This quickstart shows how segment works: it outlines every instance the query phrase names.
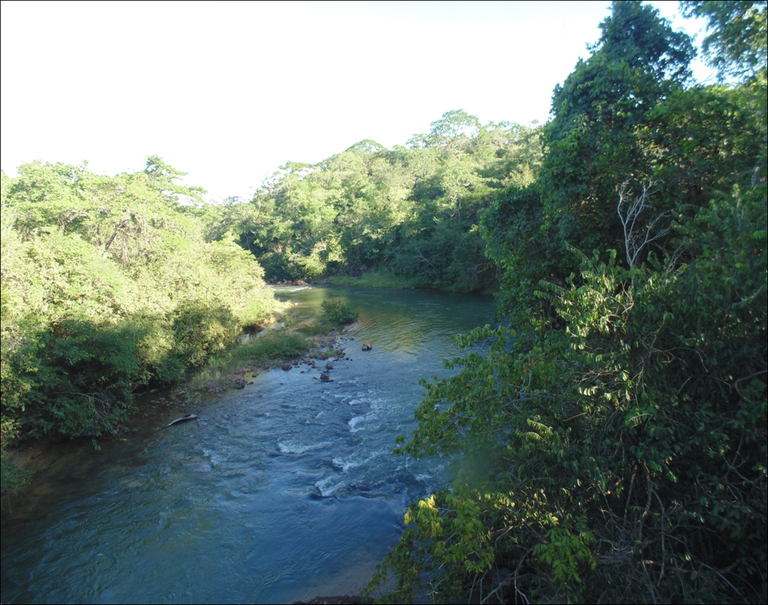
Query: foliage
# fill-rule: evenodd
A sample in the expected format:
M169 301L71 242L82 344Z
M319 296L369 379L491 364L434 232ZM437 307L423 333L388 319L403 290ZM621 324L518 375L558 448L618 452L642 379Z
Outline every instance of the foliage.
M766 490L765 287L760 285L760 265L765 263L764 241L753 251L766 213L756 204L724 219L749 225L740 233L720 233L739 246L732 253L745 259L724 285L722 246L694 266L659 272L651 268L628 270L592 259L582 265L583 285L540 290L541 295L550 298L565 327L520 337L506 328L476 330L464 342L495 340L484 357L476 353L452 364L461 369L456 376L425 385L429 391L417 410L419 426L404 449L412 455L463 452L451 490L433 495L434 508L415 504L406 518L409 528L386 562L398 575L393 600L409 599L424 589L436 603L459 598L470 589L507 599L613 601L761 600L765 589ZM718 295L701 297L702 286Z
M649 113L672 94L682 89L689 76L688 64L693 55L693 48L686 35L674 32L666 21L659 18L655 8L635 2L614 2L611 16L601 23L602 34L589 59L580 61L563 85L555 88L552 104L553 119L546 126L545 135L548 148L541 179L546 221L557 229L556 238L546 240L544 245L556 247L551 254L559 258L559 277L563 278L578 267L578 256L574 250L589 254L592 250L605 247L616 249L621 245L619 225L615 210L616 187L627 181L653 180L654 160L665 152L647 138Z
M295 334L270 333L253 341L247 345L243 345L238 354L244 358L248 359L252 359L262 363L273 363L273 362L296 358L307 349L308 345L306 340Z
M297 331L308 336L313 336L327 333L329 329L329 326L327 322L320 319L317 320L301 323L295 327Z
M322 302L322 307L325 313L331 322L335 324L346 324L353 323L358 320L359 315L348 305L339 299L329 299Z
M615 2L599 42L553 97L553 118L544 133L547 150L538 180L501 189L480 225L488 253L501 270L500 326L479 328L459 340L474 351L447 364L456 374L424 383L427 393L415 412L419 424L412 435L400 437L396 452L413 456L451 455L453 483L409 507L404 533L367 588L370 595L386 588L385 602L431 601L528 602L765 602L768 594L768 566L767 371L766 141L765 84L752 77L737 87L683 87L691 47L646 5ZM731 35L737 11L714 23L724 41Z
M193 390L202 388L210 382L221 380L245 369L253 369L253 364L266 365L271 365L298 358L309 349L311 342L296 334L281 331L268 333L253 339L246 343L229 348L208 358L203 366L189 382Z
M477 225L493 192L510 183L526 184L532 182L541 165L541 146L538 128L502 123L482 126L477 118L459 110L445 113L442 119L432 123L430 132L412 137L408 148L397 147L390 151L373 141L365 140L313 166L289 162L261 187L249 204L236 204L222 208L219 222L208 233L209 240L236 240L258 258L270 279L302 280L331 275L358 277L367 271L396 274L398 282L461 290L483 290L496 279L493 266L484 256L482 240Z
M556 240L556 229L542 221L546 216L540 185L534 184L522 189L512 185L500 192L485 214L481 224L482 232L486 245L486 254L496 265L501 273L497 304L499 313L510 317L516 325L530 320L530 312L538 302L534 295L534 289L540 279L553 279L559 272L559 249L545 243Z
M206 360L232 344L242 328L261 324L269 317L274 303L262 280L263 271L248 253L232 242L204 242L205 223L211 216L198 197L202 190L173 182L183 174L152 155L144 172L106 177L88 172L86 163L79 167L36 162L22 166L16 179L3 176L2 245L2 442L47 435L98 437L115 433L133 408L132 391L153 381L170 383L182 379L188 368L201 366Z
M310 356L315 359L322 360L330 359L330 358L338 356L338 350L331 348L324 348L312 352Z
M764 83L767 58L765 40L768 35L766 1L713 1L689 0L681 3L685 15L704 17L708 19L708 34L703 43L703 49L710 64L717 68L722 76L732 74L737 76L756 75L763 71L762 78Z
M0 494L4 494L16 491L28 482L32 475L32 472L22 467L17 460L13 459L9 453L3 452L0 458Z

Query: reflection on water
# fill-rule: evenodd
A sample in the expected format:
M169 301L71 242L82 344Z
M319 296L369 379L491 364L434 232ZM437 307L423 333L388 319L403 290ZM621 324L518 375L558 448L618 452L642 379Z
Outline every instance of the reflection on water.
M330 383L319 380L320 371L304 365L289 372L274 370L258 376L251 385L199 410L199 420L156 432L151 438L112 445L97 454L89 446L70 445L71 452L39 482L27 508L18 505L3 525L2 547L2 603L40 602L290 602L322 594L357 593L400 534L402 515L409 501L425 495L446 481L444 460L415 461L391 454L396 435L413 429L413 411L422 394L419 378L445 374L440 360L459 354L451 336L490 321L493 303L486 297L430 292L315 287L278 289L278 295L296 302L295 312L303 316L318 315L322 300L339 297L360 313L360 323L339 339L348 359L334 360ZM359 350L364 341L374 345L370 353Z

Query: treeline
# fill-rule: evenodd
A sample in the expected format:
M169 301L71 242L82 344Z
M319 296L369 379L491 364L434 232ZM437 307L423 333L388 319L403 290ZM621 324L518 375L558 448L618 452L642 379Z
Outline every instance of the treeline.
M237 241L252 252L265 269L268 280L296 280L333 275L356 276L368 272L386 272L414 285L469 291L483 290L496 283L495 265L487 259L479 230L480 216L497 192L508 186L522 187L533 182L541 164L540 128L505 123L481 125L477 118L459 110L449 112L432 124L429 133L414 136L406 145L389 150L367 139L315 165L288 163L263 185L248 203L232 204L223 209L221 219L209 234L210 238Z
M2 444L48 435L97 437L116 433L132 408L132 392L145 385L173 383L235 341L244 328L267 322L275 301L263 282L263 271L248 252L231 242L206 242L204 234L213 216L199 197L203 190L180 186L174 181L184 175L155 157L149 157L145 171L108 177L90 173L85 166L33 163L21 165L18 178L2 175L2 363L1 368Z
M133 391L152 384L173 384L234 343L243 329L265 323L273 310L274 299L264 287L264 266L272 280L292 280L375 271L388 272L412 285L479 291L497 282L496 265L486 257L479 228L480 216L498 192L511 185L521 187L533 182L541 164L540 129L502 123L482 126L475 117L453 110L403 147L388 150L371 141L363 141L315 166L289 163L266 183L249 203L218 206L202 202L203 189L177 184L184 174L152 155L142 172L107 177L90 173L86 167L35 162L20 166L18 177L2 176L2 445L47 435L99 437L116 433L133 407Z
M534 183L508 186L495 200L481 222L489 255L503 271L499 299L500 327L478 329L463 338L465 344L485 343L488 352L453 361L457 375L424 384L428 392L417 410L418 429L401 439L401 452L416 456L456 453L452 486L412 505L406 517L406 530L368 588L374 593L386 586L384 601L481 602L766 602L768 598L767 474L766 231L766 2L684 2L683 11L708 19L707 58L731 85L694 85L688 68L694 53L689 37L672 30L653 7L634 2L615 2L597 43L553 95L552 120L543 128L544 163Z

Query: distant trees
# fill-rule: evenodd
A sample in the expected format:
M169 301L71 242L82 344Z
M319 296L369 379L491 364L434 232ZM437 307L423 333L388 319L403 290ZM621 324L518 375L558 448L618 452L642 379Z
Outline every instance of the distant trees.
M540 166L541 150L537 128L506 124L481 125L477 118L459 110L445 113L442 119L432 123L429 133L414 136L405 147L388 150L374 141L364 140L314 166L289 163L258 191L249 205L225 208L220 225L208 235L214 239L232 237L253 252L263 265L270 279L302 279L331 274L353 275L367 270L384 270L428 286L465 290L482 290L495 281L494 266L485 258L478 228L480 217L493 192L510 182L532 181Z

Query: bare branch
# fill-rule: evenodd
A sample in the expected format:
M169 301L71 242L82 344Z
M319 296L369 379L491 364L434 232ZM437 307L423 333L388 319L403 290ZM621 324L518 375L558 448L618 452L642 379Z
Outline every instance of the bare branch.
M670 210L658 214L646 224L638 224L640 216L644 211L653 209L648 200L654 192L652 188L657 183L650 181L643 184L643 190L641 195L630 200L632 193L628 182L623 183L619 190L619 199L617 207L617 213L622 223L627 261L630 267L634 266L640 254L647 245L667 234L671 230L667 227L653 234L653 232L658 222L671 214Z

